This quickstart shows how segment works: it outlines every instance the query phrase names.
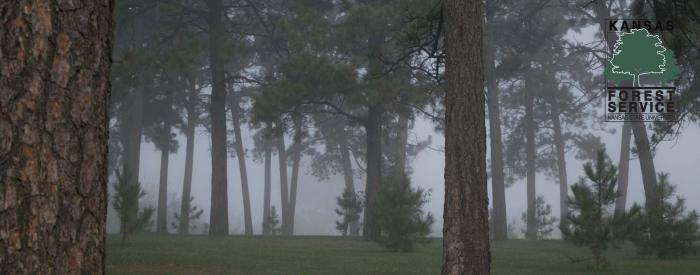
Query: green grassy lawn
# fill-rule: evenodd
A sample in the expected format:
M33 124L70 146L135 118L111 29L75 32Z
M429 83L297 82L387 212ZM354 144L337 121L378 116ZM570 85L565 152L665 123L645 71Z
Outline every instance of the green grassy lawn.
M175 236L141 235L132 236L129 244L122 246L118 235L110 235L107 240L107 274L438 274L440 270L441 252L441 240L434 240L424 248L420 246L412 253L390 253L374 243L337 237L241 237ZM595 272L586 268L586 263L572 262L570 258L589 258L587 251L559 241L532 241L515 240L492 244L492 274L700 274L700 255L676 260L658 260L654 258L636 256L631 247L607 252L608 258L613 264L604 272Z

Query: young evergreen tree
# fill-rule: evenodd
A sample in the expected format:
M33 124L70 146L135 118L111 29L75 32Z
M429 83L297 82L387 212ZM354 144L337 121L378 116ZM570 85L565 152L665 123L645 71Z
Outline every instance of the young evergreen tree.
M568 199L570 211L568 215L569 223L565 226L560 226L565 241L570 242L578 246L589 247L593 255L593 269L601 269L606 266L607 262L603 253L610 247L616 247L618 242L624 238L625 232L626 215L615 213L614 206L618 194L616 186L617 178L617 169L611 162L604 150L599 150L596 161L585 163L584 168L586 176L571 187L574 196Z
M668 174L660 173L657 185L652 193L651 201L647 201L643 207L635 203L630 211L631 221L631 231L630 239L635 245L639 255L654 255L662 259L677 258L698 251L697 243L700 239L700 234L698 222L698 215L696 211L691 211L686 214L685 200L677 196L675 203L671 201L675 193L675 186L668 183Z
M336 222L336 229L344 236L355 236L359 235L358 232L348 232L348 230L358 230L359 232L359 227L351 228L350 229L350 225L356 222L358 222L363 208L362 204L362 200L358 194L348 188L346 188L341 196L337 197L337 203L338 207L335 211L342 219Z
M374 210L374 217L377 224L378 234L375 238L376 241L393 251L411 251L416 243L426 243L428 240L427 236L430 232L430 228L434 221L434 219L431 213L426 213L421 209L428 201L429 193L420 188L412 188L409 181L404 175L385 178L386 182L381 191L377 206Z
M551 216L551 206L545 202L543 195L538 195L535 202L535 228L536 238L540 240L545 239L549 236L554 229L554 225L558 220L557 218ZM527 224L527 213L523 213L521 217L522 222ZM526 230L522 230L523 234L527 234Z
M117 169L115 172L117 177L117 182L113 184L115 191L113 195L112 206L118 213L121 225L120 232L122 236L121 240L122 244L125 244L129 235L136 231L144 230L152 224L152 217L156 209L149 207L143 208L139 213L139 200L146 195L139 182L132 181L131 174L128 165L124 164L122 170Z
M171 224L172 228L176 230L180 234L188 234L188 232L193 231L197 228L197 225L192 222L199 219L203 213L203 209L199 209L193 202L194 200L194 196L190 196L189 201L186 206L188 207L183 213L187 216L188 224L187 222L188 228L184 228L182 225L183 214L179 212L174 212L174 220Z
M263 225L265 227L263 231L269 232L269 235L277 235L282 233L282 231L279 225L280 223L279 216L276 209L274 205L270 207L270 214L266 219L266 220Z

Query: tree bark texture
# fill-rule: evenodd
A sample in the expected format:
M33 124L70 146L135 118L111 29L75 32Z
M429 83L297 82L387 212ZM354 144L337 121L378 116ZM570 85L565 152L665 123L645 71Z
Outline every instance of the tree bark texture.
M105 222L107 210L107 188L108 116L110 92L110 74L113 28L113 0L42 1L22 0L0 2L0 71L0 178L0 274L103 274L105 270Z
M482 56L482 2L477 0L447 0L444 5L446 24L447 59L446 64L447 83L446 96L445 155L446 159L445 176L445 192L443 238L443 257L442 274L490 274L490 266L487 181L486 176L486 146L484 86Z

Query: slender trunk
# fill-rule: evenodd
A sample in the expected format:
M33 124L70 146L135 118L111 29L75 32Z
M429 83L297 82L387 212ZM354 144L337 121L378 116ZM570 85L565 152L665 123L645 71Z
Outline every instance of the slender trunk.
M288 208L289 204L288 201L287 168L287 160L286 147L284 137L283 123L279 122L279 129L276 129L277 137L278 160L279 162L280 183L281 203L282 232L286 235L288 231L287 229L289 225L288 217Z
M366 170L367 174L367 179L365 191L366 196L365 219L363 233L365 238L372 239L376 237L379 230L375 227L373 219L375 206L379 195L382 174L381 170L382 162L382 119L383 109L377 105L369 108L366 124L366 142L367 150L366 155L367 166Z
M159 183L158 200L157 215L156 232L162 234L167 234L167 188L168 182L167 182L169 162L169 149L167 146L168 140L165 140L166 144L164 144L165 148L162 148L161 152L160 175ZM165 123L165 129L168 133L168 139L170 130L169 123Z
M535 133L534 110L534 92L531 88L526 90L525 109L526 110L525 117L526 152L527 188L527 215L526 238L531 239L536 239L537 235L537 223L535 215L536 207L535 200L536 202L536 168L535 163L536 159L535 148Z
M267 223L270 216L271 190L271 155L272 155L270 142L269 137L265 137L264 146L265 146L264 151L265 149L264 156L265 160L264 169L264 184L263 217L263 223L262 221L263 229L263 235L271 235L271 229ZM266 129L269 131L269 127Z
M616 213L623 213L626 209L626 202L628 185L629 167L630 154L631 130L631 124L628 122L624 122L622 129L622 135L620 156L618 168L618 177L617 179L619 196L616 201L616 205L615 209Z
M235 139L234 146L238 160L240 175L244 213L245 235L253 235L251 212L249 190L246 163L246 158L242 138L240 120L241 119L240 112L241 112L240 103L238 98L235 98L231 104L230 108Z
M478 0L447 0L444 5L446 25L447 56L446 65L446 81L445 168L445 192L443 238L443 257L442 274L490 274L489 230L488 225L488 200L486 176L486 142L482 53L482 2Z
M294 226L296 203L297 190L298 186L299 170L300 162L301 158L302 136L302 117L299 115L295 115L293 121L294 119L294 125L295 131L293 139L292 164L292 174L290 190L289 205L289 218L288 216L289 225L287 228L288 232L286 233L289 235L294 235Z
M502 135L501 128L499 94L498 84L495 72L495 55L492 41L489 39L493 31L491 26L487 24L486 31L484 35L486 46L484 47L485 59L485 73L488 90L487 100L490 136L491 164L492 193L493 203L493 227L494 240L507 240L507 219L505 193L505 184Z
M354 182L354 175L351 160L350 152L346 134L339 139L339 150L341 155L341 159L345 184L345 188L354 194L356 193ZM359 221L356 220L349 223L348 227L349 229L349 236L359 236Z
M404 175L406 172L407 147L408 143L409 119L409 115L401 111L398 118L398 132L396 144L395 155L396 160L395 163L394 172L398 175Z
M179 231L180 234L189 234L190 222L190 213L191 207L190 203L192 179L194 146L195 140L195 127L197 123L196 113L193 104L194 98L190 98L187 109L187 119L188 119L185 131L186 141L186 156L181 203Z
M567 226L568 222L567 218L568 214L568 183L566 167L565 150L565 141L562 132L559 109L558 108L558 104L556 101L552 106L552 119L554 131L554 140L557 159L557 165L560 190L560 223L563 227Z
M76 0L71 2L41 1L0 1L0 16L3 26L0 30L0 247L0 274L105 274L105 224L107 205L109 110L114 2L109 0Z
M228 213L227 168L227 158L226 115L225 110L226 94L223 53L222 54L224 34L222 19L223 6L221 0L207 0L206 3L208 7L209 43L209 58L212 81L212 87L210 105L211 133L212 144L211 153L212 160L211 191L210 225L209 232L210 235L225 235L229 234Z

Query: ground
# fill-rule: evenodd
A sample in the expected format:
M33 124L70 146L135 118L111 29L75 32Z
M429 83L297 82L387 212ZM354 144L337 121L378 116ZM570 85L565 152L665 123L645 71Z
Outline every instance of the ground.
M233 237L134 235L126 246L121 246L119 235L110 235L107 239L107 274L440 274L441 240L436 239L424 247L419 246L413 253L391 253L374 243L337 237ZM587 268L586 263L578 260L590 257L586 250L556 240L538 241L511 240L492 245L492 274L698 274L700 270L700 255L674 260L659 260L654 258L635 256L632 246L608 252L608 257L612 264L605 272L595 272Z

